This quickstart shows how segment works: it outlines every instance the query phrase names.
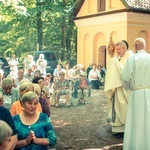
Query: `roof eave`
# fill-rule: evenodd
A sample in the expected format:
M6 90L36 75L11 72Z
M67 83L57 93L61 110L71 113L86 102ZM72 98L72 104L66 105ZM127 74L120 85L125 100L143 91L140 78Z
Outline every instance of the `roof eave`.
M128 2L125 0L120 0L124 5L127 9L127 11L140 11L142 13L143 12L144 13L148 13L146 12L150 13L150 10L148 9L137 8L130 6Z
M145 13L150 13L150 10L139 8L130 7L130 10L136 11L140 11L142 14L142 12Z
M73 11L73 16L76 17L82 6L85 1L86 0L78 0L78 1L74 10Z
M128 11L129 9L130 11L130 7L126 0L120 0L124 5Z

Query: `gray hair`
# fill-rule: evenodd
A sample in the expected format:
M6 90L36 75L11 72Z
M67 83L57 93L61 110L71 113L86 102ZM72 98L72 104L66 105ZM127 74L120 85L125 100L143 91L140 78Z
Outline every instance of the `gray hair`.
M13 82L11 78L4 78L2 82L2 87L9 86L9 85L13 86Z
M124 43L126 42L120 41L117 43L116 42L116 46L120 45L119 46L126 49L127 51L127 45Z
M137 41L145 47L146 46L145 39L140 37L139 37L137 38L136 38L134 42L136 42Z
M23 95L21 98L22 103L25 104L23 103L34 101L32 100L37 99L38 102L39 100L39 98L35 92L30 91L24 94Z
M0 120L0 144L2 144L4 140L8 137L12 135L12 130L10 126L4 121Z

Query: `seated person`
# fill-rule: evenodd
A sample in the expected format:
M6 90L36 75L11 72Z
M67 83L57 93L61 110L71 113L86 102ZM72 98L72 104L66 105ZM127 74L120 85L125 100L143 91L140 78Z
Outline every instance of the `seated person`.
M50 96L49 87L45 86L44 83L44 77L37 77L35 78L34 78L32 82L39 85L41 89L41 97L45 98L47 101L49 105L49 108L51 106L50 103Z
M88 78L90 80L91 84L91 88L94 89L99 89L101 77L99 70L97 69L97 65L95 64L94 63L92 67L94 68L90 70Z
M24 70L23 69L19 69L17 73L17 77L14 81L17 89L18 88L19 90L20 83L24 78Z
M58 64L53 73L53 76L57 78L58 77L59 79L59 73L63 71L64 73L65 71L64 67L63 69L62 66L59 64Z
M26 74L25 72L24 78L27 79L32 82L32 81L34 77L33 73L32 68L28 68Z
M79 99L78 103L81 103L83 101L86 105L87 103L86 99L91 95L90 81L85 77L87 76L85 72L82 71L80 74L80 79L79 79L75 82L74 93L73 92L74 98L78 98Z
M46 114L47 114L48 117L50 117L50 107L47 101L44 97L41 96L41 89L39 85L37 84L33 84L34 86L34 92L38 95L39 99L39 103L41 104L42 112Z
M12 130L10 126L4 121L0 120L0 150L10 150L7 145L9 145L11 141ZM10 149L13 150L13 148Z
M4 73L3 70L0 70L0 86L2 86L2 82Z
M11 115L13 116L19 114L24 111L24 108L23 108L21 100L18 100L12 104L10 110ZM20 89L20 99L26 92L30 91L34 91L34 87L32 83L33 82L27 81L23 82L20 86L19 91ZM37 111L42 112L42 109L40 103L38 103L37 106Z
M26 93L21 97L21 99L22 105L24 109L25 110L21 113L17 115L13 116L14 123L16 128L18 132L18 141L15 148L17 148L20 150L47 150L48 148L48 146L54 147L56 143L56 137L55 132L52 125L50 118L45 114L38 111L36 111L37 106L39 99L36 93L30 91ZM32 110L31 108L32 105Z
M13 87L13 83L12 79L8 78L4 78L6 79L3 79L2 83L2 87L0 87L0 92L3 92L4 103L4 107L7 107L5 108L10 109L12 103L18 100L19 98L19 90Z
M41 77L41 73L40 70L35 70L34 74L33 75L33 79L37 77Z
M50 83L52 79L52 77L51 73L47 73L45 78L44 79L44 85L49 88L50 88Z
M65 79L65 74L63 71L59 72L59 77L56 81L55 79L54 85L53 89L54 87L54 93L56 97L55 100L56 98L56 102L55 106L57 107L59 104L59 100L61 95L66 95L66 105L67 107L70 106L69 99L70 95L69 97L69 80Z
M4 104L3 94L4 93L0 92L0 106L3 106Z
M2 147L2 150L13 150L16 144L18 139L17 138L17 134L18 132L15 126L12 118L10 113L8 109L7 109L2 106L0 106L0 120L2 120L6 122L11 128L13 132L10 138L9 145L8 143L6 147L6 144L3 149ZM3 135L1 134L3 133L0 133L0 137L1 139ZM2 127L1 124L0 127Z

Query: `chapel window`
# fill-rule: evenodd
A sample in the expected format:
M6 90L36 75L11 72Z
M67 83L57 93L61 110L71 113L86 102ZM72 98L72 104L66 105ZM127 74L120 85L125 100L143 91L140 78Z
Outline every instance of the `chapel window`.
M98 12L101 11L105 11L106 7L106 0L97 0L97 5L98 3L97 7L98 5Z

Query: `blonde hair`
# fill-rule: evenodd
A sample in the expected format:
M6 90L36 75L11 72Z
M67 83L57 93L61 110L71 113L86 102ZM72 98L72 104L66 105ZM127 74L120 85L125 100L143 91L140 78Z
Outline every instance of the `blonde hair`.
M23 79L20 81L20 85L25 82L29 82L33 83L28 79Z
M20 96L22 96L22 92L26 90L28 88L33 88L34 89L33 83L31 82L23 82L20 86L19 91L20 89Z
M21 101L24 105L26 102L30 102L34 100L35 98L38 102L39 100L39 98L35 92L30 91L24 94L23 95L21 98Z
M8 124L4 121L0 120L0 144L2 144L4 140L8 137L12 135L12 130Z
M41 93L41 87L37 84L33 84L34 88L34 91L39 97Z

